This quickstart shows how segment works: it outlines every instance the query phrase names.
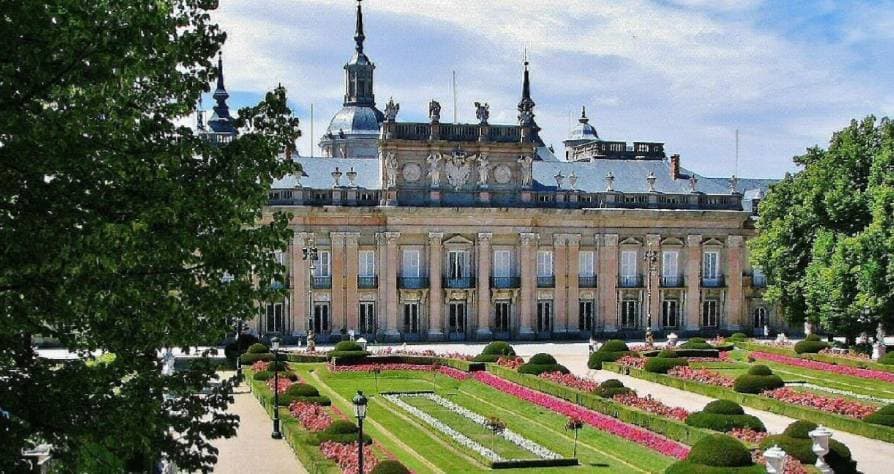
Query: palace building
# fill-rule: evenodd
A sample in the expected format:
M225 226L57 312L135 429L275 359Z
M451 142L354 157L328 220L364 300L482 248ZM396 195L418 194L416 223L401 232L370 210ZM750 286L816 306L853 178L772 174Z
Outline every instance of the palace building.
M269 211L291 212L294 237L288 251L278 256L288 269L289 296L283 301L267 302L251 327L258 333L303 337L313 330L318 341L349 332L380 341L528 339L567 339L610 336L641 337L649 324L655 333L712 334L736 331L757 332L783 325L773 308L761 299L765 278L749 264L745 242L754 235L756 204L773 180L704 177L683 167L679 155L667 155L664 143L612 141L601 138L583 110L578 123L569 133L561 160L540 140L528 62L524 63L517 124L490 124L488 104L476 103L476 123L442 123L439 103L430 102L428 122L400 122L398 105L390 100L380 112L374 97L374 65L364 51L363 13L357 5L355 52L345 67L345 102L319 141L320 157L290 157L302 165L304 174L279 180L270 191ZM227 113L223 77L217 84L214 131L231 132L219 122ZM316 261L304 260L304 249L318 248Z

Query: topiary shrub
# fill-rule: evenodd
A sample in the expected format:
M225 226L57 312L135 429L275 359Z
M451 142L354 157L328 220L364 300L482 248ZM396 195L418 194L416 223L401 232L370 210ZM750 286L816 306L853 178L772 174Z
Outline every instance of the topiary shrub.
M745 414L741 406L734 402L725 400L715 400L706 405L703 411L690 414L684 422L688 425L723 432L727 432L735 428L745 428L761 432L767 431L764 425L757 417Z
M284 392L288 395L299 396L319 396L319 393L317 389L311 385L304 383L294 383Z
M887 352L884 357L880 358L878 362L882 364L889 365L894 365L894 352Z
M364 351L361 345L353 341L348 340L346 341L342 341L337 343L334 347L333 352L358 351Z
M541 373L556 372L560 372L564 374L570 373L568 368L560 364L535 364L527 363L518 367L517 372L522 373L536 375L540 375Z
M507 342L503 341L493 341L485 346L481 353L481 354L509 356L515 356L516 354L513 347Z
M665 358L657 357L655 358L649 358L644 367L647 372L666 374L671 368L679 366L688 366L688 361L684 358Z
M355 351L332 351L330 355L336 365L349 365L363 362L370 353L368 351L359 350ZM351 341L342 341L346 343Z
M745 473L749 474L766 473L765 466L754 464L749 451L741 442L727 435L718 434L706 436L694 444L686 459L673 464L664 472L668 474L696 474Z
M616 379L608 379L599 384L596 393L601 397L610 399L619 394L628 394L634 392L629 388L625 387L622 382Z
M727 339L734 342L747 340L748 336L744 333L740 332L735 332L737 333L734 333L728 338Z
M358 436L358 428L353 422L346 420L337 420L332 422L325 430L316 434L312 440L312 444L318 445L326 441L333 441L339 443L356 443ZM365 433L362 439L366 445L372 442L371 438Z
M410 470L398 461L394 460L385 460L380 462L372 469L371 474L410 474Z
M736 378L733 389L737 392L741 393L758 394L762 392L776 389L784 386L784 382L779 376L775 375L762 376L757 375L744 374Z
M272 353L245 353L240 356L240 360L243 365L250 365L258 361L272 361L274 357Z
M802 464L809 465L815 464L817 457L812 451L812 441L809 436L809 432L817 428L815 423L804 421L796 421L787 427L783 434L767 436L760 444L760 449L764 450L774 445L778 445L788 454L798 459ZM857 463L852 458L850 450L842 443L833 438L829 443L829 453L823 457L836 474L857 474Z
M622 357L634 353L628 352L605 352L597 351L590 354L587 365L589 369L598 370L602 369L602 362L612 362L616 361Z
M678 346L683 349L698 349L703 350L710 349L714 349L714 347L708 343L702 338L693 338Z
M316 388L311 385L304 383L297 383L290 386L280 398L282 405L289 405L293 402L296 401L321 405L331 405L331 400L327 397L321 396Z
M803 340L795 344L794 350L797 354L814 353L819 353L820 351L829 347L828 343L821 341Z
M493 354L483 354L483 353L474 357L473 362L488 362L493 363L498 361L500 357L504 357L499 355Z
M618 339L612 339L603 344L599 349L598 352L626 352L631 351L625 342L625 341Z
M267 371L258 371L260 372L255 372L252 377L255 380L261 381L265 381L273 377L273 372Z
M894 426L894 404L890 404L881 408L874 413L863 419L863 421L874 424L886 426Z
M760 364L751 366L747 373L751 375L766 376L774 374L769 367L765 365Z
M537 353L529 359L528 363L531 364L538 365L553 364L557 364L556 359L552 355L545 353Z
M657 357L662 358L676 358L678 357L677 352L671 349L665 349L658 353Z
M813 334L813 333L808 335L803 339L806 341L822 341L822 339L817 334Z
M247 353L259 354L270 353L269 348L265 345L261 343L255 343L248 347Z

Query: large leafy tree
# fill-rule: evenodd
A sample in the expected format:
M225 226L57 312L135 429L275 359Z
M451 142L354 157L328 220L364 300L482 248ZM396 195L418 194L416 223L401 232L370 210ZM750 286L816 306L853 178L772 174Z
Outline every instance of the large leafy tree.
M894 125L887 119L878 120L868 117L834 134L828 149L812 148L794 161L804 169L774 185L760 205L759 234L750 244L752 259L768 274L767 298L780 304L788 321L794 323L809 321L820 325L829 331L852 339L861 332L873 330L879 322L894 330L894 260L893 212L894 208Z
M74 472L145 472L164 455L188 470L209 470L217 458L209 440L234 434L237 418L224 412L232 397L228 382L201 395L215 376L211 365L202 361L169 377L160 374L159 350L168 347L188 347L221 341L236 319L256 315L255 302L278 296L276 286L263 284L282 279L284 270L271 255L284 247L290 234L285 215L260 221L271 181L295 170L294 163L276 157L299 136L297 120L291 117L283 88L272 91L257 106L241 110L235 124L241 133L228 144L213 145L182 125L215 75L212 60L226 37L208 16L218 2L210 0L110 1L52 0L44 2L3 2L0 12L0 206L0 472L19 472L20 450L39 442L51 442L60 470ZM75 359L62 364L38 358L31 341L36 334L55 338L74 352ZM92 360L97 352L114 353L114 359Z

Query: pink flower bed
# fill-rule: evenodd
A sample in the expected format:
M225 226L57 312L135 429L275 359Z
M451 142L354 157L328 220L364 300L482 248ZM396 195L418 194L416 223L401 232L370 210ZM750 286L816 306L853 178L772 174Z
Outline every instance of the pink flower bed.
M270 363L267 361L257 361L251 365L251 369L256 372L265 371L269 368Z
M439 373L458 380L464 380L470 377L469 373L447 366L440 365L410 364L396 363L394 364L368 364L346 365L341 366L333 365L329 366L330 371L337 373L340 372L371 372L375 370L384 371L397 371L401 370L412 371L432 371L436 366Z
M414 356L433 357L438 357L448 359L454 359L467 361L471 361L475 356L456 352L438 353L430 349L419 351L396 349L391 347L387 347L374 353L377 355L386 355L397 354Z
M503 356L498 358L497 365L514 370L516 369L524 363L524 361L521 357L515 356Z
M319 432L324 430L332 423L332 419L322 406L314 404L304 403L295 401L291 404L289 408L291 414L298 419L304 428L312 432Z
M763 439L767 437L768 433L745 428L734 428L726 434L728 434L744 442L756 445L760 443Z
M593 381L569 374L565 374L558 372L549 372L540 374L539 377L540 377L558 384L586 392L595 392L600 384Z
M798 391L788 388L783 387L770 391L763 392L762 395L784 402L816 409L828 412L860 419L862 419L878 410L877 407L870 405L847 399L838 397L826 397L809 392L803 391Z
M571 403L521 386L484 372L475 372L475 378L479 381L517 398L528 401L569 417L576 418L596 428L610 433L654 450L662 454L682 459L688 455L689 447L673 441L644 429L624 423L616 419Z
M728 388L732 388L734 384L734 379L706 369L696 369L686 366L679 366L671 369L666 373L668 375L687 380Z
M751 354L755 359L766 360L792 366L821 371L830 372L842 375L894 383L894 373L873 370L832 364L822 362L775 354L759 352L752 352Z
M852 360L868 362L872 362L871 356L868 354L857 352L851 350L846 353L837 352L832 350L832 348L828 348L820 350L820 354L826 355L838 358L850 359Z
M278 385L276 386L276 390L279 394L283 394L294 382L293 382L287 378L280 376L278 379ZM267 386L272 390L274 390L274 386L276 379L272 377L266 381Z
M622 357L616 361L619 365L641 369L644 368L646 362L646 358L627 355Z
M359 474L359 459L357 446L354 443L346 444L337 443L333 441L326 441L320 444L320 449L325 457L336 462L341 469L343 474ZM364 474L370 473L378 463L378 461L373 452L371 445L366 445L363 447L364 457Z
M654 398L650 395L643 397L632 394L620 394L613 397L614 400L624 405L632 407L661 416L684 421L690 413L686 410L679 407L671 407Z

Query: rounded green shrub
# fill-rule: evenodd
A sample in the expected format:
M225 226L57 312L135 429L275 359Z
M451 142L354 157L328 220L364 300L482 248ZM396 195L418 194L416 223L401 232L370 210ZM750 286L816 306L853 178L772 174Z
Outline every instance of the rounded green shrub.
M608 379L602 382L601 382L599 386L603 388L622 388L624 387L623 383L619 380L615 379Z
M284 392L288 395L304 397L312 397L319 396L319 393L317 389L311 385L304 383L294 383Z
M353 422L346 420L335 420L323 431L330 434L342 434L355 433L358 431L358 427Z
M273 377L273 373L269 371L258 371L260 372L255 372L252 377L255 380L261 381L265 381Z
M728 340L737 341L743 341L749 338L748 337L745 333L739 332L737 332L732 334L728 339L727 337Z
M691 463L687 461L678 461L667 468L663 474L765 474L766 470L765 466L761 464L756 464L744 467L714 467Z
M806 341L822 341L822 339L817 334L813 334L813 333L808 335L803 339Z
M346 420L337 420L332 422L329 427L314 436L314 444L319 444L325 441L333 441L339 443L353 443L357 441L358 433L358 428L353 422ZM365 433L363 439L365 444L371 443L371 438Z
M380 462L372 469L371 474L410 474L410 470L398 461L394 460L385 460Z
M648 372L666 374L671 368L679 366L688 366L688 361L684 358L665 358L658 357L654 358L649 358L646 363L644 368Z
M500 357L505 357L500 355L494 354L486 354L482 353L474 357L473 362L489 362L493 363L498 361Z
M603 398L611 399L617 395L624 395L633 393L633 390L623 385L619 380L613 379L608 379L600 384L596 391L597 395Z
M715 348L708 343L703 340L705 339L697 338L693 338L682 344L679 347L683 349L699 349L701 350L712 349ZM696 341L695 339L700 339Z
M529 359L528 363L534 365L557 364L556 359L552 355L545 353L537 353Z
M248 347L247 353L257 354L270 353L269 348L265 345L261 343L255 343Z
M774 375L772 371L768 366L759 364L754 366L750 367L747 373L751 375L765 376Z
M626 352L630 350L625 341L618 339L612 339L603 344L599 349L598 352Z
M481 353L483 355L511 356L515 356L516 354L513 347L507 342L503 341L493 341L485 346Z
M894 352L887 352L886 355L879 359L879 363L887 365L894 365Z
M517 370L520 373L539 375L542 373L555 372L560 372L564 374L570 373L568 368L558 363L550 364L531 364L530 362L520 366Z
M733 389L737 392L741 393L758 394L762 392L776 389L785 386L783 381L778 375L771 375L765 376L745 374L736 378Z
M762 421L756 417L751 415L727 415L708 413L703 411L690 414L685 420L686 424L692 426L720 432L728 432L733 429L739 428L740 429L745 428L760 432L765 432L766 428Z
M745 413L743 408L738 404L732 401L726 400L715 400L710 402L703 408L703 412L721 415L744 415Z
M894 426L894 404L890 404L881 408L874 413L863 419L864 422L886 426Z
M689 342L701 343L705 343L708 341L704 338L700 337L693 337L688 339Z
M817 428L815 423L804 421L796 421L787 427L782 434L769 436L760 443L760 449L764 450L774 445L778 445L788 454L798 459L802 464L809 465L815 464L817 457L812 451L812 441L809 436L809 432ZM858 474L857 463L853 460L850 450L842 443L835 439L830 439L829 446L830 451L824 458L836 474Z
M676 358L678 357L676 351L675 351L671 349L663 349L657 356L657 357L662 358Z
M240 356L241 363L244 365L250 365L258 361L273 361L273 353L250 353L246 352Z
M602 369L602 362L614 362L626 355L631 354L630 352L607 352L597 351L590 354L587 365L589 369L598 370Z
M783 432L783 435L794 438L801 439L809 439L809 432L817 428L817 424L808 421L798 420L789 425Z
M691 463L704 465L714 467L744 467L753 465L751 454L745 446L739 441L729 436L720 434L706 436L694 444L686 460Z
M237 358L246 352L251 345L259 341L257 337L251 334L241 334L238 339L227 344L224 349L225 358L233 364L235 364Z
M273 371L283 372L289 369L287 362L282 360L276 361L270 361L267 370L272 372Z
M362 346L354 341L347 340L345 341L341 341L337 343L334 347L333 351L337 352L354 351L363 351Z
M826 342L820 341L803 340L795 344L794 351L798 354L813 353L817 353L824 349L828 348L829 346Z

